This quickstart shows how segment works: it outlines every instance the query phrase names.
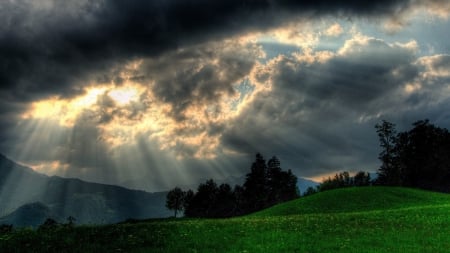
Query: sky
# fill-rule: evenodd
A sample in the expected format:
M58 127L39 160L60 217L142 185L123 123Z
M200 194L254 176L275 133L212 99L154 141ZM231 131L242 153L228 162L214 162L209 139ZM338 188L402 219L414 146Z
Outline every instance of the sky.
M261 152L267 160L274 155L280 158L282 169L291 169L297 176L319 180L340 171L376 171L380 165L377 158L380 151L374 125L385 119L395 123L398 131L406 131L415 121L426 119L439 127L450 128L450 0L392 0L366 1L344 0L331 1L319 0L233 0L221 1L199 0L151 0L147 1L93 0L4 0L0 5L0 153L41 173L154 191L195 184L210 178L227 181L247 174L256 153Z

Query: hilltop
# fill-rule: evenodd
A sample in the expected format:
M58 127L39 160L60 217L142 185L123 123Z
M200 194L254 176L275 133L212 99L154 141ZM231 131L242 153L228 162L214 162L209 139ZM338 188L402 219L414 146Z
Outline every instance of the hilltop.
M426 206L433 205L438 205L444 203L450 204L450 195L446 194L416 189L397 187L388 187L381 186L377 187L352 187L326 191L315 194L277 205L253 214L253 216L270 216L291 215L314 214L361 212L377 210L393 210L401 208Z
M6 251L23 252L132 252L338 252L344 253L369 252L447 252L450 247L450 195L397 187L359 187L344 189L332 190L284 203L251 215L228 219L173 219L153 220L102 226L85 226L70 228L63 227L37 232L21 230L0 237Z

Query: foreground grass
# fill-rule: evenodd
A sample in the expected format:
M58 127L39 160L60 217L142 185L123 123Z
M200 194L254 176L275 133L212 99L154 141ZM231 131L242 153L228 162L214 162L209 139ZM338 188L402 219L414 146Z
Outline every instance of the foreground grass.
M269 209L251 216L238 218L213 220L199 219L158 220L138 223L102 226L82 226L74 228L59 228L53 231L20 230L0 237L0 252L450 252L450 199L448 195L438 194L399 188L370 188L346 192L357 199L371 191L373 195L379 194L394 195L413 194L399 199L405 203L402 207L396 203L390 208L369 210L365 206L348 211L339 209L332 212L327 209L318 213L307 212L298 214L282 214L286 211L303 204L304 210L313 209L302 202L311 200L314 196L309 197ZM340 190L330 194L334 196L341 194ZM292 205L290 209L286 209L285 205ZM416 199L416 206L410 199ZM331 201L328 197L321 201ZM318 194L315 198L323 197Z

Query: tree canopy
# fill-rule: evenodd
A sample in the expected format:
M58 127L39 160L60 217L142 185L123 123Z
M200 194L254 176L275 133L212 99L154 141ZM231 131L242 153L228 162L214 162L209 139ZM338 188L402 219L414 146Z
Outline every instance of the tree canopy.
M178 216L177 215L177 212L183 210L184 206L185 195L186 193L181 189L177 187L175 187L175 188L168 192L166 199L166 207L170 210L174 210L174 217Z
M379 157L382 163L378 173L379 175L378 184L414 187L445 192L450 192L450 134L447 129L440 128L432 124L427 120L421 120L414 123L411 130L396 134L395 125L391 123L383 121L382 126L389 126L389 131L387 131L379 125L376 126L379 137L381 131L380 144L382 151ZM389 146L385 142L387 135L389 138Z
M207 217L212 218L237 216L260 210L269 206L297 198L299 195L297 187L297 177L290 170L286 171L281 170L281 161L274 155L267 163L261 154L257 153L249 172L246 176L243 186L237 185L233 188L227 184L222 184L218 186L214 180L210 179L199 185L196 192L190 190L183 192L178 188L173 189L167 197L167 207L175 211L175 217L177 211L184 209L185 216L190 217ZM180 204L175 196L180 196Z

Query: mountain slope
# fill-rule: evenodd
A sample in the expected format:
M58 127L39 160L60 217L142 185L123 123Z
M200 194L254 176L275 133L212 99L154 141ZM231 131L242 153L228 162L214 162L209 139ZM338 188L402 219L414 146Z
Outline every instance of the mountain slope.
M165 208L166 192L154 193L149 193L144 191L132 190L117 186L86 182L78 179L70 179L58 177L49 177L35 172L31 169L17 164L8 159L4 156L0 154L0 217L5 216L20 207L29 203L39 202L48 207L51 213L58 217L64 218L70 216L77 218L77 223L109 223L121 221L130 218L134 218L138 219L164 217L170 216L171 212Z
M322 192L277 205L253 214L251 216L279 216L290 215L307 214L330 213L359 212L375 210L382 210L434 205L450 204L450 194L431 192L422 190L397 187L380 187L352 187L333 190Z
M39 202L35 202L37 203L32 203L24 205L20 207L16 210L10 214L4 217L0 218L0 224L11 224L15 227L22 227L27 226L36 227L44 223L47 218L50 218L61 221L61 218L54 215L51 211L49 207Z
M0 154L0 217L12 211L18 207L27 203L36 202L36 199L40 196L40 191L46 183L47 179L47 176L35 172L31 169L17 164Z

